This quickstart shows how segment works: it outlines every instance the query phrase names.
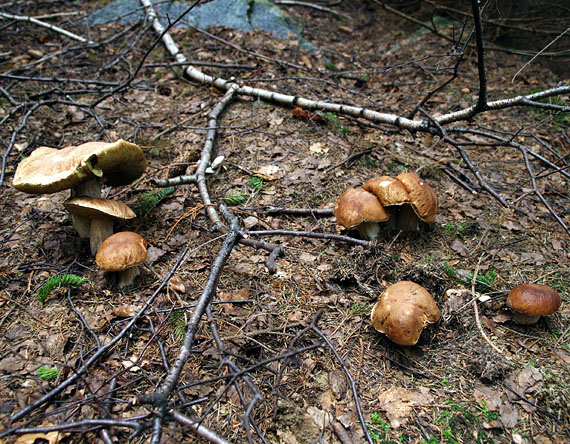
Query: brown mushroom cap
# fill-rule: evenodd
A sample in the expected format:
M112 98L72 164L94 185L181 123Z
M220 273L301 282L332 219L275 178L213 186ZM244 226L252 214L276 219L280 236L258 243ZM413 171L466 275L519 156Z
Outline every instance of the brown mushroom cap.
M147 259L147 243L139 234L132 232L118 232L104 240L96 254L96 263L102 269L108 271L122 271L142 263Z
M351 228L359 225L364 222L382 222L389 219L389 215L382 206L379 200L372 194L361 188L350 188L341 195L336 204L333 212L336 217L339 224L346 228Z
M395 343L401 345L415 345L427 324L439 321L441 313L432 296L422 286L410 281L401 281L387 288L373 308L371 315L371 320L375 329L385 334Z
M102 216L106 216L118 219L131 219L137 216L130 207L123 203L107 199L82 196L67 199L64 203L65 208L72 214L80 217L91 218Z
M90 239L91 248L92 254L96 254L102 242L107 238L113 234L113 219L120 219L125 220L137 217L133 210L123 203L111 200L86 196L80 196L65 200L64 205L70 214L75 228L81 237Z
M507 304L515 313L515 320L524 324L531 324L537 322L540 316L550 315L557 311L561 303L560 295L552 288L546 285L538 284L523 284L515 287L510 291L507 300Z
M401 205L410 201L409 195L403 183L398 180L388 176L383 176L367 181L363 186L364 189L374 194L380 201L383 206Z
M103 178L104 182L110 185L127 185L142 175L146 167L144 154L139 146L122 140L113 143L99 142L91 142L80 145L57 149L46 147L40 147L33 151L30 156L22 160L18 166L14 177L13 186L20 191L33 194L53 193L76 187L82 183L95 178Z
M404 185L409 196L409 200L416 214L425 222L431 223L434 222L438 211L439 205L437 196L434 190L414 172L408 172L400 174L396 178Z

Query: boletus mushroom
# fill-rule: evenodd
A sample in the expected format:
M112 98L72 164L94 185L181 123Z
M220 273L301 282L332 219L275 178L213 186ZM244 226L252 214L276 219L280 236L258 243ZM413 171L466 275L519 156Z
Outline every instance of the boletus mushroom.
M390 216L383 207L379 200L371 193L361 188L350 188L343 193L337 201L333 212L336 217L339 224L347 229L356 228L362 238L368 240L376 238L380 231L379 222L383 222L388 220Z
M434 299L425 288L411 281L400 281L388 287L382 294L372 310L371 319L374 328L387 336L394 343L407 346L416 344L424 328L429 324L440 321L441 313Z
M529 283L516 286L510 292L507 299L507 305L511 308L515 322L525 325L535 324L541 316L550 315L557 311L561 303L561 299L558 293L552 288L546 285Z
M12 185L18 190L30 194L49 194L71 189L71 197L82 196L101 198L101 184L113 186L128 185L144 173L146 166L146 161L142 149L137 145L121 140L112 143L102 142L90 142L75 146L70 146L60 149L51 148L42 146L33 151L30 156L22 160L17 167ZM71 215L73 225L80 234L84 231L81 221L77 221L75 216Z
M121 140L112 143L102 142L90 142L79 145L58 149L42 146L33 151L30 156L22 160L17 167L12 185L18 190L31 194L47 194L72 189L72 197L81 196L100 197L100 186L101 181L112 186L125 185L129 184L142 175L146 167L146 162L142 149L137 145Z
M439 206L438 198L433 188L424 181L414 172L407 172L399 175L395 178L384 176L372 179L365 183L363 188L376 196L387 210L393 213L389 224L390 228L406 231L419 230L419 220L429 223L434 222Z
M145 261L147 257L147 243L141 236L136 233L127 231L115 233L103 241L96 255L96 263L102 270L119 273L119 288L124 288L130 286L136 277L140 274L139 265Z
M75 227L81 237L90 239L90 245L92 254L96 254L102 242L107 238L113 234L113 223L114 219L118 219L127 220L136 217L135 212L125 204L108 199L82 196L69 199L64 202L64 206L72 216L74 216Z

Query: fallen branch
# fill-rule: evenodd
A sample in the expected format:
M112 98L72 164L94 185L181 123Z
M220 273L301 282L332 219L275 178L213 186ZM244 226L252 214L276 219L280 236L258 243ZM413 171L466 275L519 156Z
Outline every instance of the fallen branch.
M81 43L94 44L94 42L87 39L57 26L48 23L37 19L32 17L26 16L14 15L6 13L0 12L0 18L11 20L27 22L32 23L63 35L74 40L81 42Z

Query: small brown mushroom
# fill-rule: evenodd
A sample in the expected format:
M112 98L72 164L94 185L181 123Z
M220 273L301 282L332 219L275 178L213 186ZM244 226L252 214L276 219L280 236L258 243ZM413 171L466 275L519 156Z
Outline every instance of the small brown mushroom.
M418 230L420 219L428 223L434 222L439 206L437 195L433 189L414 172L407 172L399 175L395 178L384 176L370 180L364 184L363 188L372 193L379 199L382 205L389 210L395 209L393 216L390 221L390 228L407 231L411 231Z
M361 188L350 188L341 195L336 204L333 212L337 219L337 222L345 228L356 228L359 232L361 238L369 240L377 237L380 231L379 222L383 222L389 219L390 215L385 210L378 199L372 194Z
M441 313L433 298L424 287L410 281L401 281L386 288L372 310L371 320L375 329L383 333L396 344L403 345L415 345L418 340L423 329L429 324L439 321Z
M552 288L546 285L538 284L523 284L515 287L510 291L507 300L507 304L511 309L513 313L513 318L516 322L526 325L533 324L537 322L541 316L550 315L557 311L561 303L560 295Z
M96 263L101 269L119 273L119 288L124 288L130 286L136 277L140 274L139 265L145 261L147 257L147 243L139 234L132 232L118 232L104 240L96 254Z
M74 218L74 226L81 237L90 239L90 243L92 254L96 254L102 242L107 238L113 234L113 219L120 219L125 220L137 217L132 209L123 203L107 199L98 198L92 197L80 196L69 199L64 202L64 206Z

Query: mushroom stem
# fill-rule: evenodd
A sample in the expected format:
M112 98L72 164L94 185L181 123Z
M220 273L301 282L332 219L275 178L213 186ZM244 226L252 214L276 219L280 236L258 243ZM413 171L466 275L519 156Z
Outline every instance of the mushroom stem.
M396 229L404 231L419 231L419 218L415 212L410 204L405 204L400 206L396 216L397 218Z
M89 218L76 215L70 214L71 221L73 226L81 238L86 239L90 237L91 224L91 220Z
M516 311L517 310L512 310L513 318L517 323L524 325L529 325L534 324L539 321L540 316L536 315L538 316L529 315Z
M118 284L119 288L124 288L129 287L133 283L135 278L140 274L140 270L138 265L126 269L119 272L119 282Z
M78 185L71 190L71 197L82 196L101 198L101 184L99 178L95 178L84 182Z
M99 217L91 220L90 230L89 234L91 251L93 255L96 255L97 251L104 240L113 234L113 219L109 217Z
M378 237L380 233L380 224L376 222L363 222L356 227L359 233L361 238L365 240L370 240L374 239Z
M96 178L85 182L84 182L71 189L71 198L81 196L101 198L101 182ZM69 215L73 226L82 239L90 238L90 228L91 224L89 218L84 217L72 214ZM92 246L92 251L94 255L97 250L93 251L93 244Z

